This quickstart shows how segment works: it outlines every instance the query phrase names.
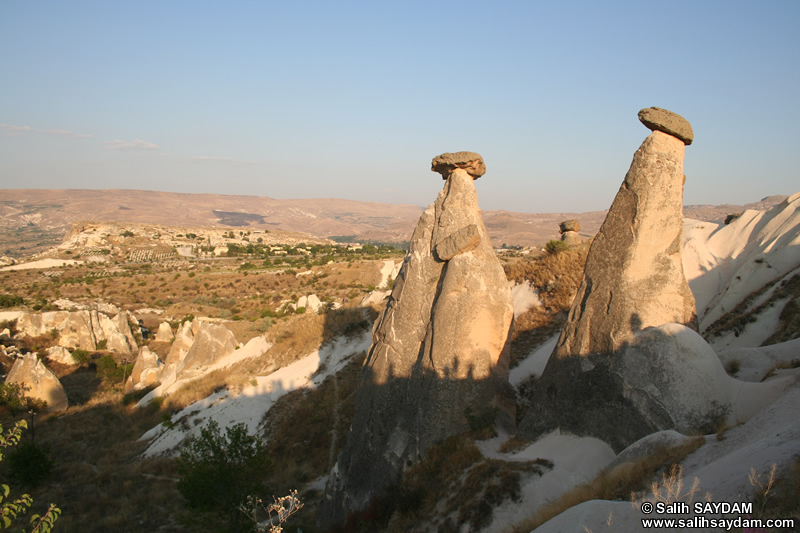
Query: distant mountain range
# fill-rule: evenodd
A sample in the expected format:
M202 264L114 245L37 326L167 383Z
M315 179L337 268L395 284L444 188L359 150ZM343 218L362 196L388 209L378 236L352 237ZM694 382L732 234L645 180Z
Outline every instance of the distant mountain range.
M255 229L269 229L308 233L319 237L350 236L353 241L404 242L408 239L424 207L337 199L303 199L281 200L266 197L177 193L121 189L89 190L2 189L0 193L0 254L15 257L28 256L60 243L75 221L128 222L183 226L208 226ZM494 245L539 245L559 236L558 223L568 219L578 219L586 236L595 235L607 211L547 213L522 213L502 211L483 211L484 220ZM781 201L787 196L771 196L745 206L723 205L685 206L685 216L701 220L723 220L727 215L749 209L765 210Z

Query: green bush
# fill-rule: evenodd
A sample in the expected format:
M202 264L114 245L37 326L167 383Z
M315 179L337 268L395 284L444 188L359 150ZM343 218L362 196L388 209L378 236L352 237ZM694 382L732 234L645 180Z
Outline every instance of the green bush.
M10 477L15 481L27 487L34 488L50 476L54 463L49 457L46 449L35 442L27 442L20 445L8 454L9 472Z
M568 250L569 246L563 241L557 240L549 240L546 245L546 251L551 254L557 254L564 251Z
M0 516L1 520L0 528L5 529L13 527L17 528L21 525L18 521L14 524L14 520L20 518L28 512L33 502L33 498L28 494L24 494L19 498L13 500L9 499L10 489L8 485L2 483L2 494L0 494ZM32 515L29 520L29 524L34 532L41 533L50 533L61 512L53 503L43 515ZM28 428L25 419L17 422L11 430L4 432L0 424L0 462L3 458L3 450L12 446L19 444L23 429Z
M245 501L248 495L262 493L263 489L261 481L271 469L271 463L266 453L266 444L258 435L248 435L247 426L242 423L227 427L223 436L216 421L211 420L206 427L201 429L200 437L191 440L181 451L177 463L178 471L181 477L178 483L178 490L187 499L189 507L201 510L216 511L229 516L231 521L235 523L240 520L238 507Z
M2 294L0 297L0 308L12 307L21 305L25 302L22 297L11 295L6 294Z
M133 366L133 364L118 365L112 355L106 354L96 360L96 367L97 375L110 382L118 382L131 373Z
M88 351L81 349L75 349L71 354L72 359L79 365L86 364L90 363L91 361L90 355Z
M29 397L25 393L31 388L19 383L12 383L10 384L0 384L0 405L7 407L12 414L15 415L32 409L37 411L45 408L47 404L46 401Z

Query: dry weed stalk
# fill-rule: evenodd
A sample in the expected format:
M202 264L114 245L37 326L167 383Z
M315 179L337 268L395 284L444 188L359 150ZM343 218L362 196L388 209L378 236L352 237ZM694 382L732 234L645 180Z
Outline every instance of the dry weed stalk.
M651 494L647 499L651 501L668 504L684 500L688 498L688 503L692 502L695 496L699 491L699 478L695 477L691 487L687 492L683 492L684 485L682 465L673 464L669 472L662 473L662 480L660 485L658 481L654 481L651 485ZM635 497L632 497L632 503L638 504ZM711 494L706 494L707 500Z
M764 509L768 500L775 481L775 476L777 467L777 463L773 463L767 480L763 484L761 480L761 475L757 474L756 469L751 467L750 474L748 478L750 483L757 491L757 497L763 500L759 512L759 516L763 516Z
M246 502L239 506L239 510L245 514L255 525L256 531L260 532L277 533L281 533L283 530L282 524L286 522L289 517L301 509L304 505L297 497L297 490L290 491L288 495L278 498L273 497L273 503L265 506L260 498L252 496L248 496ZM257 516L260 509L266 511L268 518L260 522L258 521Z

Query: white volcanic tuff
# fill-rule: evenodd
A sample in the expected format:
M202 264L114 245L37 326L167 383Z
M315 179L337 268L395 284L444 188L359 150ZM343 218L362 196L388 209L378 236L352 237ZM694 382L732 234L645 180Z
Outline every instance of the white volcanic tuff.
M728 225L686 220L686 228L683 261L687 279L696 297L701 331L732 309L754 291L786 275L800 267L800 193L796 193L768 211L747 210Z
M222 427L245 422L251 435L257 433L265 414L281 396L299 388L315 388L329 376L339 371L351 360L352 356L368 349L370 342L369 333L352 338L338 338L295 362L267 375L253 377L255 385L250 384L234 391L226 389L216 393L187 407L172 417L173 427L169 429L160 424L143 435L139 440L152 440L144 454L150 456L174 452L187 437L197 436L205 425L201 423L213 418ZM272 346L262 337L255 337L243 347L208 368L209 372L248 358L259 357ZM169 392L170 387L159 387L143 398L139 405L145 405L156 396ZM177 381L174 386L178 386L187 381ZM180 424L182 419L193 423Z

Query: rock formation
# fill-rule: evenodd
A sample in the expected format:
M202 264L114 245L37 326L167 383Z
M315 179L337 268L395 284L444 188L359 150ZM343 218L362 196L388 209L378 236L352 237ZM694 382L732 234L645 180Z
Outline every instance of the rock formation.
M682 207L684 147L691 141L691 125L678 115L655 107L640 112L641 121L654 131L635 153L630 169L588 254L583 281L574 300L560 337L534 393L534 405L520 425L522 435L533 436L557 427L574 433L601 438L619 450L644 435L662 429L671 429L679 425L674 416L654 416L655 409L644 409L633 398L632 387L647 388L669 364L651 357L653 364L634 376L622 349L634 343L641 346L642 338L634 338L644 329L675 322L697 330L694 298L684 276L681 258L683 221ZM690 368L677 360L671 362L683 372ZM671 401L664 397L653 401L664 403ZM680 132L680 138L664 131ZM642 382L642 372L649 376Z
M53 361L66 365L77 365L70 352L65 348L61 346L54 346L48 349L48 358Z
M559 225L561 236L561 240L570 246L576 246L582 244L583 240L578 232L579 232L581 227L577 219L572 219L561 222Z
M29 353L16 360L6 379L6 384L19 384L26 388L25 396L47 402L46 411L62 411L68 408L68 400L64 389L58 378L48 369L35 353Z
M191 346L182 361L177 366L175 373L179 376L184 372L212 364L220 358L233 352L237 345L234 335L228 329L221 325L201 321Z
M624 181L588 254L583 280L571 309L555 353L555 357L611 352L617 349L638 330L671 322L692 325L696 320L694 297L684 276L681 258L683 221L682 210L684 141L656 129L643 143L636 153ZM672 121L685 120L671 113Z
M155 341L160 342L171 342L175 338L169 323L165 322L160 322L157 332L155 336Z
M135 390L139 390L153 384L159 380L161 372L163 369L163 364L156 354L150 351L148 347L144 346L140 349L132 370L130 375L124 386L124 392L129 392Z
M183 360L194 342L194 335L192 331L193 322L200 322L196 320L194 321L187 321L180 325L177 329L174 340L170 348L170 350L164 362L165 367L160 378L162 385L169 385L175 382L177 378L177 367Z
M114 318L110 318L106 315L95 310L81 310L79 311L59 311L40 313L21 312L18 319L17 328L20 335L33 337L52 334L54 331L57 338L56 342L59 346L89 350L97 350L99 342L104 341L107 350L129 356L139 348L129 325L132 316L126 311L119 312Z
M469 417L480 414L512 426L514 419L513 390L509 399L507 338L513 319L510 291L502 268L493 251L480 214L473 181L486 171L481 155L466 152L437 156L431 166L447 180L436 201L424 211L411 239L409 252L395 281L391 297L373 329L373 343L368 355L356 401L356 408L347 443L331 473L317 521L323 528L343 523L348 514L364 509L371 501L384 495L386 488L400 480L404 469L420 460L431 445L470 429Z

